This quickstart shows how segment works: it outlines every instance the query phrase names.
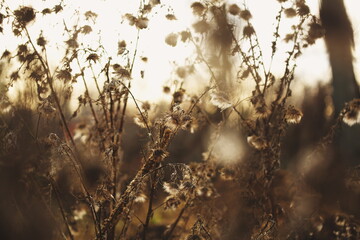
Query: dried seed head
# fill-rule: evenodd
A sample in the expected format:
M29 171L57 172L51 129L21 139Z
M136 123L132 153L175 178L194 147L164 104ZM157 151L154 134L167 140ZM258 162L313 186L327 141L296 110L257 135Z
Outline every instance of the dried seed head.
M167 17L165 18L171 21L176 20L177 20L176 16L173 14L168 14L164 17Z
M140 114L135 117L134 118L134 123L140 127L142 128L146 128L151 126L151 124L148 120L146 116Z
M172 210L176 210L177 208L181 203L180 199L178 198L169 196L169 197L166 198L165 203L165 210L169 209Z
M154 149L152 154L152 158L151 159L156 162L160 162L161 161L168 156L168 152L164 151L166 150L160 149Z
M188 31L182 31L181 33L180 31L181 41L184 42L186 42L189 38L190 40L191 35L192 34Z
M43 47L45 46L47 42L43 36L40 36L37 40L37 45Z
M313 22L309 24L309 28L308 35L307 39L306 39L309 44L314 44L316 40L324 36L325 34L325 29L319 24L315 22Z
M297 13L295 9L293 8L288 8L284 10L284 12L286 16L286 17L290 18L295 17Z
M175 104L179 104L183 102L183 100L185 93L185 89L181 88L180 89L175 92L174 92L173 96L173 100ZM173 111L175 110L174 108Z
M73 212L74 220L77 221L81 220L83 219L86 214L87 216L87 211L83 208L79 209L75 209Z
M174 33L170 33L170 34L166 36L165 40L166 44L171 45L169 46L175 47L177 44L178 34Z
M256 114L257 117L260 118L265 118L269 116L271 112L270 110L265 103L260 105L255 108Z
M234 179L236 174L234 170L229 168L224 168L220 169L220 176L223 180L227 181L232 180Z
M254 28L252 26L248 25L249 26L245 26L243 30L243 35L246 37L250 38L255 32Z
M252 17L252 16L249 10L242 10L240 13L240 17L245 20L247 21L251 19Z
M215 106L221 109L221 111L226 110L226 109L231 107L232 105L228 99L228 96L223 92L216 91L212 91L210 94L210 102Z
M201 34L205 33L210 30L210 24L205 21L206 20L202 20L197 22L192 25L195 31L196 32Z
M268 147L268 145L265 139L261 137L253 135L248 137L247 136L247 140L250 146L258 150L262 150Z
M30 22L34 19L35 19L35 14L36 16L34 9L31 7L22 7L19 9L14 11L14 14L18 22L25 25Z
M310 12L310 10L308 6L303 2L298 2L297 5L297 10L299 15L301 16L305 16L309 14Z
M229 13L233 15L239 15L241 11L241 10L238 6L237 4L231 4L229 7Z
M202 3L198 2L195 2L191 4L191 8L192 8L194 14L200 16L202 16L204 13L206 9L206 8Z
M147 19L149 18L143 17L141 18L139 18L136 22L136 27L139 29L143 29L147 28L149 20Z
M147 198L145 194L144 193L140 193L134 200L134 202L138 203L142 203L146 201Z
M360 99L354 99L349 103L343 118L344 123L348 124L347 125L351 126L355 124L360 124Z
M50 133L48 137L49 142L54 145L60 145L61 141L59 137L58 138L57 134L53 133Z
M163 185L163 187L164 191L173 196L179 193L179 189L177 185L173 183L164 182Z
M303 113L299 110L294 107L295 106L290 105L287 109L285 115L285 119L287 123L297 124L300 123L301 120L303 116Z

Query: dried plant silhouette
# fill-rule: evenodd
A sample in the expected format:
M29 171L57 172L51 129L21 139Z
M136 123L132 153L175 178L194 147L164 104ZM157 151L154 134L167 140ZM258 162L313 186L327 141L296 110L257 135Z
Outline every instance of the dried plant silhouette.
M49 16L61 18L61 13L72 10L65 0L51 7L39 9L24 5L12 10L5 0L0 3L0 33L11 34L18 44L16 49L5 49L1 56L0 77L0 239L165 239L360 239L359 182L359 150L347 144L359 141L358 135L348 135L348 131L358 131L360 120L360 99L352 62L353 31L342 1L322 1L320 18L313 14L304 0L277 0L278 11L274 20L273 40L263 46L253 24L253 15L247 5L218 1L199 1L190 3L194 21L188 28L168 34L163 43L174 49L182 45L195 49L187 59L188 64L176 67L163 91L171 100L162 102L139 101L133 90L134 78L143 78L146 72L136 73L138 64L147 62L149 58L138 53L143 31L147 31L155 15L164 12L164 21L177 21L185 16L175 15L170 6L154 0L139 1L137 12L124 14L121 24L130 25L136 34L131 41L119 39L116 53L109 53L102 43L101 32L95 32L98 15L96 9L81 14L75 11L76 22L69 26L67 19L61 19L62 31L58 37L66 39L60 48L44 28L36 32L32 26ZM317 95L308 94L302 104L292 99L293 84L296 79L297 59L318 40L324 37L329 54L333 77L331 86L319 86ZM198 93L187 90L188 82L202 79ZM96 46L86 44L86 38L91 35L98 36ZM54 63L51 54L55 48L62 50ZM273 64L282 64L282 74L274 73ZM80 84L83 94L75 96L74 91ZM265 59L264 49L270 50L269 59ZM352 156L348 155L347 148L352 148ZM78 105L72 106L75 97Z

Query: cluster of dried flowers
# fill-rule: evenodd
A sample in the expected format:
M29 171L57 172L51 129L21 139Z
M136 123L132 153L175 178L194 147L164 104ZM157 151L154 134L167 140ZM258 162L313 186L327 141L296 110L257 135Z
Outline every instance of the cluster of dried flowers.
M320 22L312 13L304 0L279 0L279 11L275 21L274 41L268 45L272 50L271 61L280 50L276 47L282 39L291 47L284 62L284 74L276 77L270 66L265 66L261 47L252 21L253 15L247 7L215 1L195 1L190 6L196 19L191 29L169 34L164 40L166 44L176 48L179 38L185 44L192 45L197 52L192 66L179 67L175 72L181 80L162 89L172 98L163 111L157 104L138 101L131 90L134 67L139 58L136 47L134 51L125 40L118 41L117 60L105 59L106 54L101 45L97 49L87 48L80 41L81 37L92 33L98 15L90 10L82 16L87 24L70 29L64 24L64 32L70 37L65 42L64 57L53 70L47 58L48 41L44 31L34 40L28 26L41 15L56 14L64 10L66 0L58 5L38 11L29 6L23 6L13 11L0 2L0 25L10 21L14 36L24 40L13 53L7 49L0 58L17 67L7 78L7 83L0 82L0 91L5 95L11 86L22 79L26 79L25 101L12 102L6 97L0 97L0 121L0 173L7 171L13 173L3 179L16 181L13 191L0 183L0 190L8 194L0 203L0 210L8 208L16 212L6 211L0 217L0 222L7 218L6 229L18 229L11 232L0 232L0 238L21 239L33 228L33 239L188 239L232 239L236 236L245 239L319 239L330 236L339 239L359 239L359 226L353 218L340 213L321 212L312 206L318 196L301 180L280 168L282 140L288 129L302 120L303 112L289 102L297 59L305 48L324 35ZM153 11L166 8L158 0L141 1L138 12L125 14L124 19L139 32L147 28ZM183 85L197 69L208 71L209 84L200 95L190 95ZM358 99L347 103L339 118L350 126L360 122L360 103ZM84 93L78 97L78 107L71 113L68 107L74 83L83 82ZM292 28L292 32L282 36L279 30L284 18L294 18L298 21ZM235 89L244 88L244 82L250 82L253 88L244 101ZM179 17L170 12L165 15L166 21L176 21ZM30 200L24 201L32 190L37 193ZM40 225L44 222L50 223L45 232ZM205 148L200 142L205 137L208 141ZM133 103L136 113L132 113L128 106ZM17 227L20 220L26 223ZM141 40L137 34L136 45ZM90 80L94 86L94 91L90 87ZM37 212L30 211L32 205ZM146 57L140 59L146 63Z

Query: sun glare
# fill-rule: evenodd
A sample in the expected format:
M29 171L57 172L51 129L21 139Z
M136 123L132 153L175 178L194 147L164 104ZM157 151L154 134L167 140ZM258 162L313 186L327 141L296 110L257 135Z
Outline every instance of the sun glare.
M66 2L65 9L61 14L45 16L43 21L38 21L31 25L31 34L35 39L42 30L49 41L48 56L52 69L56 68L59 61L58 57L64 49L64 43L68 37L63 31L65 23L69 28L75 24L83 25L88 23L81 16L88 11L92 11L98 15L92 22L93 33L83 37L84 46L91 48L101 44L105 51L102 62L109 58L116 59L118 41L125 40L132 51L137 47L137 56L132 75L132 90L134 95L138 100L156 102L171 98L162 92L164 85L171 85L176 78L176 67L192 63L187 62L187 58L195 53L194 45L177 41L176 48L164 43L168 34L180 32L189 28L195 22L190 6L192 1L162 1L163 4L150 14L148 27L139 32L139 41L136 46L137 31L127 23L123 16L128 13L137 13L141 1L90 0L85 3L78 1L72 1ZM283 54L278 54L270 64L271 44L273 37L275 17L279 9L279 4L275 1L252 0L243 2L253 15L253 24L256 30L263 53L265 66L272 67L274 74L282 75L287 45L283 41L278 47ZM331 76L325 48L323 41L318 41L315 45L303 51L303 55L298 59L298 68L296 74L297 81L307 85L313 85L320 81L327 82ZM54 1L12 0L7 3L11 9L16 9L18 5L33 6L37 10L52 6L58 2ZM360 44L358 30L360 18L356 12L356 5L353 1L347 0L346 4L354 26L356 42ZM187 79L191 90L196 93L204 82L199 75L195 73ZM5 29L1 41L6 43L3 47L13 51L16 47L18 42L12 38L5 38L12 29ZM355 73L360 78L360 62L356 60L360 55L360 49L355 48ZM284 34L291 29L292 21L287 18L287 23L283 24L280 32ZM313 12L318 12L319 0L307 1ZM80 82L75 85L74 96L79 95L84 91ZM174 15L174 19L165 19L168 14ZM146 61L140 61L141 57L146 57ZM73 100L74 106L77 100Z

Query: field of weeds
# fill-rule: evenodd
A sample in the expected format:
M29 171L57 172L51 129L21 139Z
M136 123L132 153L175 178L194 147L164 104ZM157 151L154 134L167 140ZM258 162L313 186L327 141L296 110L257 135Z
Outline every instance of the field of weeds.
M131 3L109 1L111 9L129 9L104 27L97 24L103 13L96 12L108 1L103 1L97 8L83 11L74 7L70 1L46 1L25 5L14 5L13 1L1 0L0 5L0 31L6 38L0 62L0 240L38 239L87 239L106 240L123 239L162 240L179 239L190 240L277 239L360 239L360 174L358 165L360 158L360 103L358 88L342 83L349 91L342 94L336 80L336 66L353 66L344 60L332 61L331 25L323 12L322 21L303 0L273 0L278 8L272 22L272 40L263 45L253 22L255 18L246 4L224 1L185 2L182 7L188 9L191 15L191 25L166 33L160 44L176 57L190 49L191 53L181 61L174 62L166 82L156 85L156 79L167 70L145 53L153 50L153 59L164 50L147 44L152 30L190 17L178 14L170 1L144 0ZM298 90L297 59L325 36L334 75L330 84L320 84L312 89ZM147 75L152 77L153 87L147 89ZM351 43L343 45L351 50ZM110 29L111 36L104 34Z

